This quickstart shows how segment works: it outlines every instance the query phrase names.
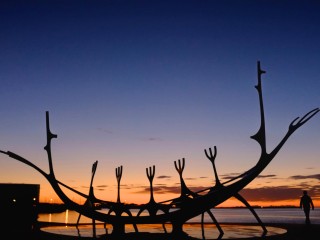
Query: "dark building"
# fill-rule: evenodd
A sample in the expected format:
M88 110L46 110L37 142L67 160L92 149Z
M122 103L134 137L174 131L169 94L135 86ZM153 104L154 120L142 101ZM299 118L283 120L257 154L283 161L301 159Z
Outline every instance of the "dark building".
M16 235L27 234L31 233L34 228L37 221L38 216L37 209L39 201L40 184L8 184L0 183L0 208L1 212L0 223L0 229L2 230L2 234L7 233L11 233Z

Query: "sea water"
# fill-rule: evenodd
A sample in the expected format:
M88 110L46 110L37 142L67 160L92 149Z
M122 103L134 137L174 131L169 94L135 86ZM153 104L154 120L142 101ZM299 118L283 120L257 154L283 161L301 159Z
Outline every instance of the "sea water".
M301 224L305 223L305 216L303 210L299 208L258 208L254 209L264 224L271 223L292 223ZM249 209L243 208L215 208L210 210L219 223L257 223L256 219L250 211ZM76 223L79 216L78 212L67 210L65 212L59 213L51 213L39 214L38 221L44 222L61 223L69 224ZM310 211L310 217L311 223L316 224L320 224L320 208L316 208ZM212 223L211 217L206 212L204 215L204 221L208 223ZM81 216L80 219L80 223L91 223L91 219ZM192 223L201 222L201 216L199 216L187 221ZM107 213L107 209L102 209L101 212ZM131 215L135 216L136 212L133 210Z
M223 239L261 237L264 233L261 227L251 212L245 208L216 208L210 210L224 231ZM56 223L63 223L63 226L50 226L42 228L42 230L53 234L68 235L79 237L90 237L94 236L94 231L98 237L99 235L108 234L113 230L111 226L105 225L96 221L95 230L93 231L92 220L81 215L79 223L81 223L78 229L74 225L77 221L79 217L78 212L67 210L65 212L48 214L39 214L38 221ZM276 227L268 226L268 223L288 223L305 224L305 216L302 210L298 208L263 208L261 209L254 209L267 228L267 236L271 236L285 233L286 229ZM206 223L202 229L201 224L201 216L191 219L183 226L183 230L191 237L198 239L219 239L219 232L216 226L212 222L212 220L208 213L204 213L204 220ZM165 228L160 224L146 224L137 226L140 232L159 233L163 233ZM310 217L312 224L320 224L320 209L316 208L315 210L311 210ZM125 233L135 232L133 226L128 224L125 228ZM167 232L171 232L172 227L169 223L165 227ZM137 215L137 209L131 212L133 216ZM102 209L101 212L107 213L108 209ZM253 225L246 225L246 223L253 223ZM142 213L147 215L147 212Z

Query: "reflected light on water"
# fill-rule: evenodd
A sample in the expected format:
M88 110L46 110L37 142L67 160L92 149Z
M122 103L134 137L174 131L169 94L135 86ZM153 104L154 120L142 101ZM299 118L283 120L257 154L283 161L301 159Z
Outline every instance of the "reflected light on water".
M223 239L257 237L261 237L262 229L258 224L256 220L248 209L211 209L224 231ZM65 212L50 214L39 214L38 220L46 222L49 215L49 222L66 224L63 226L54 226L42 228L42 230L50 233L85 237L87 236L92 237L92 220L82 215L80 222L81 226L78 230L75 225L80 214L71 210L66 210ZM267 236L283 234L287 231L285 229L270 227L267 223L304 223L305 219L303 211L298 208L280 208L275 209L256 209L257 213L268 229ZM197 217L184 224L183 229L188 235L197 239L203 239L201 227L200 223L201 221L200 217ZM205 223L204 231L205 239L217 239L219 232L217 228L205 213ZM160 233L164 233L163 225L159 224L151 224L141 225L137 225L139 232ZM96 221L96 231L97 235L107 234L112 232L112 225L108 223L104 226L102 222ZM312 223L316 224L320 224L320 209L317 208L310 213ZM131 233L135 231L132 225L128 224L125 227L125 233ZM170 224L165 224L169 234L173 228ZM104 208L101 212L107 212ZM245 223L255 223L252 225Z
M256 209L256 211L259 216L264 223L305 223L305 216L302 210L298 208L285 208L269 209L263 208L265 209ZM257 223L257 221L248 209L213 209L212 211L219 223ZM38 221L49 222L56 222L63 223L67 224L76 223L79 215L77 212L70 210L66 210L65 212L50 214L39 214ZM320 224L320 208L316 208L310 212L311 222L315 224ZM80 223L91 223L91 219L81 215ZM213 223L208 214L204 214L204 221L208 223ZM201 217L196 217L188 222L201 222ZM131 215L136 215L134 211ZM106 212L105 209L100 212ZM145 216L145 213L141 214Z
M65 223L67 226L68 222L69 210L67 209L65 213Z

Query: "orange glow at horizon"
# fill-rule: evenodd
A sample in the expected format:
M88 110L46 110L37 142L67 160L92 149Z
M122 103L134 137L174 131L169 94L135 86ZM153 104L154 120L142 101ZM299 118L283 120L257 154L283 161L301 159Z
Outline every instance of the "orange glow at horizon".
M253 207L284 207L288 206L299 207L300 199L288 199L290 200L276 201L247 201ZM148 202L150 197L148 194L124 194L121 198L121 202L128 204L144 204ZM43 195L45 194L40 195L40 203L50 203L61 204L63 203L53 191L50 195ZM245 207L245 205L238 200L233 197L218 205L217 208L222 207ZM176 194L159 194L154 196L156 202L159 202L169 200L180 196ZM74 195L74 196L70 195L69 197L74 201L79 204L84 204L85 198ZM320 206L320 199L314 197L313 201L315 209ZM110 198L106 199L98 196L96 197L102 200L112 201L116 202L116 192L115 195Z

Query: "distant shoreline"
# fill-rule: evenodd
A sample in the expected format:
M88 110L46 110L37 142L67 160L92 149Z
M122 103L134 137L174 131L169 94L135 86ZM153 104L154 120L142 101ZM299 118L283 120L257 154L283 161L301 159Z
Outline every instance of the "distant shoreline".
M63 212L67 210L67 208L65 204L61 204L47 203L39 203L37 207L37 210L38 214L45 213L59 213Z
M67 209L66 205L61 203L62 204L56 203L39 203L38 206L38 213L60 213L66 211ZM288 208L299 208L299 207L291 205L285 205L281 206L251 206L255 209L269 209ZM216 207L216 209L244 209L247 207L243 206L237 206L233 207ZM139 205L134 205L136 204L132 205L132 209L137 208L139 208ZM100 207L103 208L103 206Z

